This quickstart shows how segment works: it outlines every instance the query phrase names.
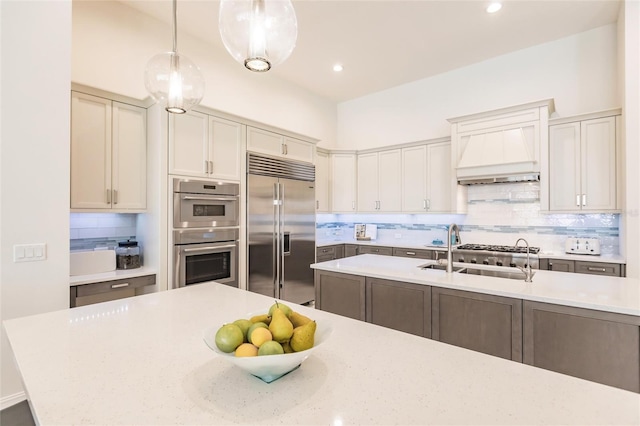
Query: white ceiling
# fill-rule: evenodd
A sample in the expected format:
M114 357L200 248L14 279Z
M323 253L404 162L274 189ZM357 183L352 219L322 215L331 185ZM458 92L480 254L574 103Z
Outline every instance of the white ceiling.
M392 0L293 0L299 25L297 46L289 59L269 72L336 102L352 99L462 67L513 51L554 40L614 22L618 18L619 0L504 0L502 10L490 15L484 11L489 1L475 0L418 1ZM217 48L224 50L218 31L218 0L178 0L178 29L210 43ZM120 0L124 4L163 21L171 22L171 0ZM335 62L344 64L344 71L338 74L331 70ZM239 64L238 72L250 72Z

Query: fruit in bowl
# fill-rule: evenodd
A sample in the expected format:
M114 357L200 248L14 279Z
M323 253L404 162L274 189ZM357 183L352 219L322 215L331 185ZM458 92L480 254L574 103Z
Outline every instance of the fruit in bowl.
M243 318L232 322L206 329L203 336L205 342L209 348L231 362L268 383L294 370L321 344L328 339L332 330L326 322L319 323L297 312L280 302L275 302L267 312L248 315L248 320Z

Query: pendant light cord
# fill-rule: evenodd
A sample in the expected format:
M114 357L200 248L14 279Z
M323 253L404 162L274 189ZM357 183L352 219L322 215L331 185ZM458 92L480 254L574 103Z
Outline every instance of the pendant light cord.
M176 53L177 51L177 0L173 0L173 18L172 22L173 38L173 52Z

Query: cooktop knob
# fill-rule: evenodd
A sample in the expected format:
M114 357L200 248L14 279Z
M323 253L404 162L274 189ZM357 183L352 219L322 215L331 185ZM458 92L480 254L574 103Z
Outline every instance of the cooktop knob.
M457 260L461 263L464 263L464 258L460 258Z
M511 267L516 267L516 264L512 262L508 265Z
M485 265L489 265L489 261L485 259L486 260L484 260L481 262Z
M503 266L503 262L501 261L496 261L496 265L499 266Z
M477 263L477 260L476 259L472 259L471 258L470 263L475 264Z

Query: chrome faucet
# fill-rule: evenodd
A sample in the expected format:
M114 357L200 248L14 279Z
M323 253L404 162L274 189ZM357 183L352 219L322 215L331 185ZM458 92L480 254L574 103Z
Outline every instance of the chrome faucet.
M461 242L458 225L454 224L450 224L448 229L447 248L447 256L446 273L452 273L453 270L452 246L460 244ZM455 240L452 245L452 232L455 232L454 236Z
M518 267L525 275L525 282L532 282L532 279L535 274L531 267L530 258L530 250L528 242L523 238L520 238L516 241L515 246L517 247L519 242L522 241L526 244L527 252L527 264L523 267Z

